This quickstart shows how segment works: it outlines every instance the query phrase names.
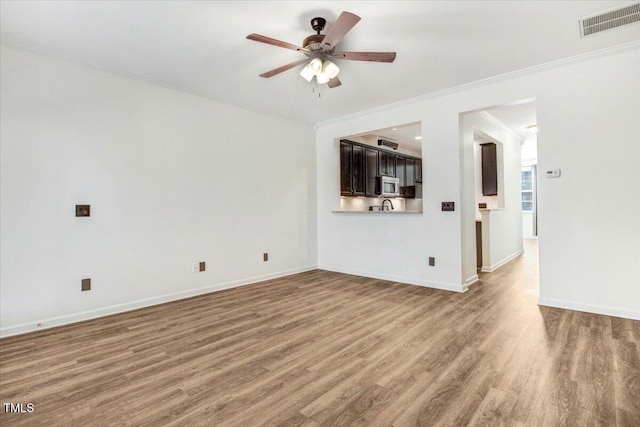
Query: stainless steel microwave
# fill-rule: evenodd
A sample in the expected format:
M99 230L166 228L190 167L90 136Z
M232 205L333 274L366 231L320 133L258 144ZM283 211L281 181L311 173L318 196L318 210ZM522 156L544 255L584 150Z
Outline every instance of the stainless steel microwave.
M399 178L386 176L377 176L376 179L376 194L385 197L398 197L400 193L399 184Z

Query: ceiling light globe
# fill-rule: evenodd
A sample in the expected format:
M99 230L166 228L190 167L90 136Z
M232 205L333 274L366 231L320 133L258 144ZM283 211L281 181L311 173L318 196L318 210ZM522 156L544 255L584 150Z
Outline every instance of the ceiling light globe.
M308 65L304 67L300 73L301 78L302 77L309 82L312 80L315 74Z
M310 69L315 73L317 73L321 72L323 66L322 62L320 58L315 58L311 60L309 64Z
M322 72L321 72L316 75L318 85L319 84L324 84L328 83L330 79L328 75L326 73Z
M323 62L322 72L327 75L329 79L333 79L334 78L338 75L339 71L340 70L338 66L329 60L327 60Z

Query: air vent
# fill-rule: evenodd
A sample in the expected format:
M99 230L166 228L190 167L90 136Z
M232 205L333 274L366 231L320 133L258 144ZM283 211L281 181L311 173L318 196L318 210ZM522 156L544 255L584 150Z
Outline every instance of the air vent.
M640 21L640 2L636 2L626 6L610 10L579 19L580 37L588 36L597 33Z
M383 139L378 139L378 146L386 146L392 148L393 150L397 150L398 146L398 143L397 143Z

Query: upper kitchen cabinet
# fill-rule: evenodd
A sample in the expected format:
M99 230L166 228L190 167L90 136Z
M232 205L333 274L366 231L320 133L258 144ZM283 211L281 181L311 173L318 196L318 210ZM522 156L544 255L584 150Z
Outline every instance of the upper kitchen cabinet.
M396 155L395 158L396 165L395 166L396 176L399 181L399 197L405 197L407 189L406 170L407 158L400 155Z
M365 192L367 197L377 197L376 186L377 181L376 178L378 175L378 150L374 148L365 147L366 167L366 185Z
M420 156L422 146L419 140L421 133L421 126L418 122L347 136L340 139L340 195L345 196L375 198L381 197L378 186L381 181L381 177L392 177L398 179L399 194L395 197L410 199L415 198L421 198L422 163ZM351 200L343 200L345 206L351 203L356 203L360 206L367 203L372 206L377 202L373 200L362 202Z
M340 143L340 185L341 195L352 195L352 186L351 182L352 176L352 162L351 157L352 145L346 142L342 141Z
M406 169L405 167L406 175L406 186L411 186L415 185L416 167L415 165L418 161L418 159L412 158L407 158L406 161Z
M418 183L422 183L422 159L415 159L415 182Z
M378 157L378 174L381 176L388 176L395 177L396 172L395 168L396 164L395 160L396 156L395 154L384 150L380 150Z
M482 192L483 196L494 196L498 194L497 158L497 148L495 143L486 143L481 145L482 176Z
M406 186L403 192L401 188L401 193L407 198L414 198L421 199L422 197L421 175L422 167L421 169L422 159L411 157L406 157L405 162L405 178Z
M366 175L365 164L365 148L359 145L355 145L343 139L340 143L340 185L341 195L346 196L365 196Z
M353 176L352 183L352 195L357 196L365 196L366 178L366 169L365 148L358 145L352 145L352 172Z

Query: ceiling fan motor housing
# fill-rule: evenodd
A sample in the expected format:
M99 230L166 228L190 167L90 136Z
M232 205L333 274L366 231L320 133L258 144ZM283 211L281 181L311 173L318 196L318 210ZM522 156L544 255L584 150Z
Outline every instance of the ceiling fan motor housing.
M321 44L325 37L325 35L318 34L316 35L312 35L304 39L303 44L302 42L303 47L304 47L312 51L319 50L322 48Z
M316 17L311 20L311 25L314 31L316 31L318 35L324 28L326 24L326 20L324 18L320 17Z
M305 38L302 44L303 47L308 49L312 51L317 51L322 49L321 43L325 36L319 33L324 29L326 24L326 20L320 17L316 17L311 20L312 29L318 33Z

